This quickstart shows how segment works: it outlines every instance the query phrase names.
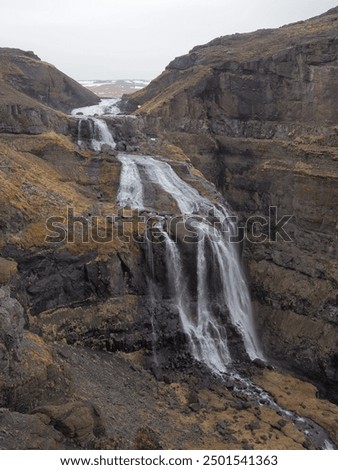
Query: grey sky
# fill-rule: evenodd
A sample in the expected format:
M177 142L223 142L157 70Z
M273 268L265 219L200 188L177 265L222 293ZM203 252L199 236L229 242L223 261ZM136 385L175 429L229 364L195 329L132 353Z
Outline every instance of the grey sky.
M63 71L76 79L155 78L174 57L187 53L193 46L207 42L216 37L237 32L246 32L261 28L276 27L320 14L337 5L337 0L145 0L2 0L0 10L0 46L32 50L44 60L54 64Z

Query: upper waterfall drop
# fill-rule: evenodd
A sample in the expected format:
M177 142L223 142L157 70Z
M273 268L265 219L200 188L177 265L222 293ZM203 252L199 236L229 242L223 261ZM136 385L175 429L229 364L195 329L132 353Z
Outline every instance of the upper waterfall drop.
M71 114L78 119L78 133L77 144L81 147L90 146L93 151L100 151L105 144L114 149L116 145L111 133L105 120L101 116L106 115L114 116L118 114L120 110L116 105L118 99L102 99L98 105L90 106L81 108L73 109Z
M143 210L147 208L158 213L157 230L161 233L166 250L166 261L168 278L171 288L171 293L192 353L196 360L202 362L215 372L225 372L234 358L229 346L227 335L227 324L231 324L240 336L247 354L251 360L258 358L264 359L255 330L248 287L241 268L240 260L236 244L231 242L229 237L235 234L236 226L230 218L231 214L226 207L215 204L178 176L169 163L146 156L119 155L118 158L122 165L117 202L120 206ZM196 292L190 292L185 278L182 246L174 240L167 226L167 216L161 214L161 207L158 207L157 200L149 196L149 188L160 189L174 200L180 213L181 223L193 229L198 238L194 250L196 273L189 273L197 278ZM217 294L222 312L221 316L212 306L214 302L214 288L208 278L207 268L208 264L208 252L212 255L214 277L217 278L220 288Z
M105 121L97 118L84 116L78 116L78 138L77 142L80 147L86 146L88 142L93 151L99 151L102 149L103 145L107 145L113 149L117 146L111 134Z

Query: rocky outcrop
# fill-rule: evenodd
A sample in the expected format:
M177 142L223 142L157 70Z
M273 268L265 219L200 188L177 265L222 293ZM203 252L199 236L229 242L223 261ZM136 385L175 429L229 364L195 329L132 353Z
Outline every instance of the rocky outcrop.
M28 331L27 317L21 304L16 300L8 286L0 288L0 414L1 431L0 436L0 448L13 449L23 448L46 449L84 448L105 447L106 432L101 415L101 411L89 401L81 399L72 392L72 379L71 372L67 371L51 346L47 345L42 338L33 333Z
M88 447L88 443L98 437L102 437L105 435L105 431L99 411L90 403L83 401L71 402L64 405L52 405L36 408L32 414L44 415L47 419L47 423L50 424L66 438L71 439L76 445Z
M68 113L74 108L98 103L99 98L91 92L58 70L53 66L42 61L31 52L22 51L18 49L0 48L0 133L31 134L40 134L48 130L53 130L63 134L67 134L70 122L62 112Z
M183 150L197 168L221 190L234 210L246 219L247 240L245 251L257 319L267 355L313 378L329 383L332 394L337 396L337 307L338 275L337 266L337 142L338 115L337 110L337 40L338 8L321 16L274 30L218 38L203 46L195 47L190 53L171 62L163 74L146 88L126 99L126 107L137 114L148 133L165 138ZM291 216L285 227L285 233L276 235L276 224L284 216Z
M17 269L17 264L14 262L10 260L6 259L0 257L0 285L3 284L7 284L15 274Z
M336 96L335 84L331 77L335 75L337 42L336 34L338 10L334 9L325 15L303 22L273 30L264 30L254 33L221 37L203 46L197 46L190 53L171 62L161 76L156 79L147 87L127 99L129 108L139 109L138 115L160 116L160 127L178 131L208 130L214 134L238 137L267 138L277 138L294 137L302 132L323 135L323 128L337 124L337 112L332 103Z
M98 103L99 99L95 94L82 86L77 82L58 70L52 65L42 61L34 53L23 51L18 49L0 48L0 74L1 82L10 86L15 90L51 108L67 113L75 108L83 106L92 105Z
M0 338L0 362L2 371L6 370L10 362L19 360L20 356L20 352L24 326L25 322L24 317L24 312L22 307L17 300L12 298L10 295L10 291L9 287L0 287L0 319L1 323Z

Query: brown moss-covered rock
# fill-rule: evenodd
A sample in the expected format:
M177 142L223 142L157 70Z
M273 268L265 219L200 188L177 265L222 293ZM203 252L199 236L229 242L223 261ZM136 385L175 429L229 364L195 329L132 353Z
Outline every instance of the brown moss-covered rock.
M63 434L65 438L73 440L82 446L87 446L97 438L102 438L105 434L105 429L99 412L92 404L85 402L74 402L62 405L52 406L52 405L34 409L33 414L41 414L47 416L49 419L49 424L53 426L56 430Z
M278 404L302 416L310 418L327 430L332 440L338 445L338 407L326 400L322 400L318 398L318 391L315 386L288 375L287 376L275 371L268 370L266 369L260 376L256 376L255 381L259 384L273 396Z
M5 259L0 257L0 284L7 284L16 273L17 269L17 263L13 261Z
M163 448L159 436L150 428L146 426L139 429L136 434L135 439L135 450L159 450Z

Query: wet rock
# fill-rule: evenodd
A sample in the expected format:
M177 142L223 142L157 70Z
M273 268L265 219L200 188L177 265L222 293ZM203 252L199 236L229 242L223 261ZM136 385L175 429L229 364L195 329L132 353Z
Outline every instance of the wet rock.
M305 440L303 443L304 450L305 449L310 450L312 449L313 451L313 447L310 441L309 440Z
M267 366L266 365L265 361L264 361L260 359L257 358L253 360L253 364L259 368L263 369Z
M101 147L101 153L105 155L111 156L112 157L116 157L117 155L117 151L111 147L111 146L107 144L103 144Z
M127 146L126 142L122 141L118 141L120 142L117 142L116 146L116 150L118 151L122 151L123 152L127 150Z
M233 390L235 386L235 381L233 379L229 378L227 378L225 382L225 387L229 390Z

